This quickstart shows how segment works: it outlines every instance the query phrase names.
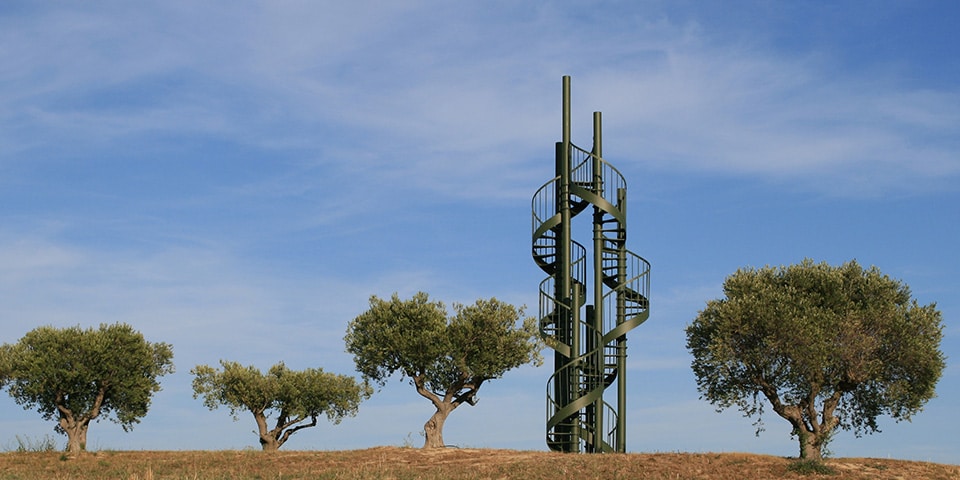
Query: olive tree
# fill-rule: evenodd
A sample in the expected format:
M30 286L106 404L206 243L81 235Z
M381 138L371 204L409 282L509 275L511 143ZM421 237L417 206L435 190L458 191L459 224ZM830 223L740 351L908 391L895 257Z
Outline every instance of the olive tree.
M877 417L887 415L898 421L911 419L935 393L935 386L945 366L945 357L939 348L942 336L942 317L935 304L919 305L906 285L883 274L875 267L865 270L854 260L837 267L806 260L799 264L779 268L741 269L727 278L723 284L724 298L711 300L686 329L687 347L694 357L692 366L702 397L721 409L737 406L747 417L755 417L760 434L765 400L775 413L789 422L800 444L800 458L820 459L822 448L837 427L853 431L858 436L879 431Z
M36 409L45 420L56 420L55 430L68 436L67 451L75 453L85 450L89 422L107 417L129 432L147 412L153 394L161 389L157 377L174 372L172 347L165 343L150 343L130 326L120 323L112 325L101 324L99 329L82 329L78 326L69 328L39 327L29 332L15 344L4 344L0 349L0 382L9 388L9 394L25 409Z
M316 426L318 417L323 414L337 425L345 416L355 416L362 400L368 398L372 392L368 384L360 384L352 377L325 372L321 369L290 370L282 362L272 366L266 374L252 366L245 367L236 362L220 360L222 371L206 365L198 365L190 371L195 377L192 383L195 398L204 397L204 405L213 410L222 405L227 406L236 422L239 411L248 411L253 415L258 428L256 432L263 451L276 451L295 433L303 429ZM267 423L274 414L276 419L272 427Z
M534 318L521 319L524 311L494 298L477 300L473 305L454 304L454 316L449 319L443 303L430 301L426 293L419 292L409 300L401 300L395 293L389 301L372 296L369 301L369 309L350 322L345 339L347 352L353 354L357 369L365 378L383 386L388 378L398 372L414 386L417 393L431 402L436 411L424 425L425 441L424 448L444 447L442 432L444 423L450 413L463 404L476 405L478 391L485 382L500 377L507 371L528 363L541 363L541 345Z

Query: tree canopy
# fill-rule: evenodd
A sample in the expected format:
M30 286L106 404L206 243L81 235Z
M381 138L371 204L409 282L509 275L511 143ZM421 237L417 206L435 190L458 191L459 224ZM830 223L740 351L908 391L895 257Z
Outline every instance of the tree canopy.
M507 371L527 363L539 363L541 345L535 319L522 319L524 311L494 298L477 300L473 305L454 304L454 317L448 318L444 303L431 301L426 293L419 292L409 300L401 300L396 293L387 301L372 295L369 301L370 308L350 322L345 339L347 352L353 354L357 369L365 378L383 386L388 378L398 372L413 385L418 393L433 404L437 410L424 427L426 448L443 446L442 429L448 414L464 403L475 405L477 393L484 382L501 377Z
M801 458L820 458L822 447L836 427L854 431L856 435L878 432L877 417L887 414L897 421L911 419L934 394L946 361L939 347L942 336L942 320L935 304L919 305L906 285L883 274L875 267L865 270L854 260L837 267L806 260L800 264L779 268L741 269L727 278L722 286L726 298L711 300L686 329L687 347L694 357L692 366L702 397L721 409L735 406L757 421L759 435L765 399L776 413L790 423L800 443Z
M98 329L39 327L29 332L15 344L4 344L0 349L0 382L9 387L9 394L26 409L36 408L44 420L57 420L55 430L68 436L67 451L76 452L85 449L87 432L90 421L105 417L119 424L128 432L147 413L153 394L161 389L157 377L174 372L172 347L165 343L149 343L129 325L119 323L112 325L101 324Z
M238 420L238 411L250 411L258 426L257 434L263 451L273 451L279 449L293 434L302 429L316 426L318 417L322 414L335 423L339 423L344 417L356 415L360 402L370 396L372 390L368 385L357 383L353 377L325 372L321 369L290 370L281 362L271 367L266 374L252 366L245 367L236 362L220 360L222 371L206 365L199 365L192 369L194 398L204 397L203 404L212 410L222 405L228 407L234 420ZM275 421L272 427L267 424L275 415Z

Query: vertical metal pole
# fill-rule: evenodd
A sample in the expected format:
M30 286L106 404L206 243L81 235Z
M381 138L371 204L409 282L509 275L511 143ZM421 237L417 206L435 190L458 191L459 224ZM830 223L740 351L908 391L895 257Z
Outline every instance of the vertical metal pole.
M618 388L617 403L616 451L620 453L626 453L626 397L627 393L626 386L626 333L617 338L617 384ZM618 285L623 286L627 281L626 228L626 188L619 188L617 194L617 206L623 216L624 222L621 226L622 240L618 248ZM617 299L617 324L623 323L626 319L626 312L624 294L622 290Z
M570 132L571 128L570 109L570 76L563 76L563 98L562 141L558 148L558 169L557 174L560 179L559 192L557 196L559 210L561 214L558 259L560 276L559 283L563 292L560 298L569 303L571 293L571 255L570 248L571 244L570 175L570 147L571 143ZM569 309L564 319L569 322L570 314ZM569 323L564 328L570 329ZM569 336L566 341L570 341Z
M557 298L560 302L558 310L558 340L569 345L573 343L573 339L576 334L572 308L576 308L571 293L572 289L571 254L571 245L570 172L571 119L570 110L570 76L563 76L562 83L562 141L557 146L557 174L561 180L557 197L558 207L561 217L557 248L558 279L556 283L558 290ZM559 405L564 406L572 402L572 390L576 384L568 375L556 374L558 384L556 389ZM569 452L576 451L574 445L579 443L573 435L572 427L568 426L563 428L558 428L557 432L565 439L566 444L561 449ZM560 373L571 359L559 353L555 353L555 372ZM574 350L570 353L574 359L579 353Z
M590 374L586 377L590 380L586 386L587 392L602 387L602 378L596 362L596 355L588 353L593 352L599 347L598 342L599 338L592 329L595 324L596 314L594 305L587 305L585 309L585 324L589 326L585 342L584 352L588 352L585 367ZM585 406L584 421L590 439L586 445L586 453L602 452L602 445L599 441L597 414L603 410L598 408L598 403L602 406L602 402L596 402Z
M568 345L570 341L568 330L570 313L568 306L569 296L569 238L564 235L565 218L569 215L569 203L564 191L568 189L568 175L563 174L565 162L563 154L563 142L556 142L556 175L559 177L556 196L556 211L561 213L561 223L554 228L556 239L556 268L553 274L555 278L554 284L556 335L556 341ZM568 378L560 373L570 359L558 350L554 354L554 395L557 409L569 403L568 384ZM568 448L569 428L562 422L554 428L554 442L558 443L560 451L567 452Z
M581 289L579 285L574 285L572 296L573 313L571 321L571 325L573 329L572 346L573 357L568 367L569 381L571 385L569 399L569 403L573 403L581 394L581 381L580 372L583 367L580 363L581 351L582 353L580 342L581 323L579 306L582 302L581 297ZM581 419L580 410L570 416L568 420L571 426L570 447L570 451L579 453L581 448Z
M594 206L593 231L593 290L594 312L590 335L594 337L593 343L596 347L596 353L592 355L591 361L594 375L596 375L598 386L602 386L604 373L604 345L602 345L604 307L603 302L603 250L604 246L603 225L603 209ZM593 112L592 191L599 197L603 197L603 188L602 153L601 112ZM604 440L603 407L604 403L602 395L592 405L593 414L594 444L597 452L601 451Z

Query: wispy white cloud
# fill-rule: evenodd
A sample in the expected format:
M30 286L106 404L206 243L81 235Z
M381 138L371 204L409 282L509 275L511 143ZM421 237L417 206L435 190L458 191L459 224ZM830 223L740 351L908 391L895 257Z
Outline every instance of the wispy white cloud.
M957 91L917 91L899 85L895 78L876 79L847 72L837 72L823 62L802 58L777 56L774 52L737 51L730 47L700 47L671 53L667 68L651 72L639 72L627 77L602 76L591 81L605 97L595 103L612 105L609 138L616 142L629 161L648 162L667 168L765 177L780 182L795 182L797 187L837 195L872 195L887 191L909 191L916 188L947 187L942 176L954 177L960 170L960 163L953 153L960 124L953 111L959 97Z
M2 101L15 107L4 123L63 132L69 140L110 139L139 132L200 132L283 150L295 145L357 151L348 160L325 154L325 165L348 162L382 186L399 183L452 196L518 198L535 180L533 164L548 164L559 129L559 74L575 74L575 111L598 110L606 112L610 155L621 165L638 162L675 170L714 171L772 179L827 193L860 195L892 190L946 188L960 168L953 153L960 124L955 112L960 92L916 89L889 78L838 70L829 52L787 53L745 43L714 43L711 26L636 10L602 29L557 8L500 5L513 13L502 17L478 6L453 9L428 2L389 7L294 4L281 8L234 6L225 10L164 8L48 12L12 29L6 37L19 48L6 51L3 59L22 67L13 79L20 87ZM122 92L123 109L108 108L115 93ZM589 128L588 117L578 114L580 128ZM578 135L578 142L589 142L589 133ZM31 136L17 135L13 146Z
M0 278L4 300L6 341L13 341L33 326L44 324L62 326L79 324L89 326L101 323L127 322L142 330L150 341L164 341L174 344L181 369L186 369L183 362L214 362L222 358L276 361L293 356L291 351L307 357L320 352L341 352L346 322L365 307L367 290L344 280L319 278L282 280L262 277L254 264L241 265L227 253L204 249L174 249L163 251L112 252L74 247L42 240L18 238L4 243L3 274ZM336 358L341 367L352 370L341 358Z

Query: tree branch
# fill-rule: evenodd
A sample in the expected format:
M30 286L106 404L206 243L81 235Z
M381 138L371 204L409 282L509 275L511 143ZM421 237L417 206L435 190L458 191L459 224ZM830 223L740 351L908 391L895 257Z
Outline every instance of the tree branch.
M760 387L761 391L771 404L775 412L782 417L789 420L793 420L788 415L784 404L783 404L775 387L769 383L761 376L758 376L754 378L756 382Z
M822 424L818 419L819 415L816 409L816 399L820 391L820 386L812 386L810 392L804 401L807 415L809 419L809 430L818 435L822 432Z
M62 391L58 391L55 398L54 402L58 411L59 411L62 417L73 418L73 412L64 405L64 395Z
M770 402L775 412L780 416L785 419L798 431L802 429L810 430L803 418L802 409L800 405L785 405L780 398L776 388L760 376L755 379L764 395Z
M311 419L311 423L299 425L295 427L287 429L278 440L279 445L283 445L290 437L290 436L301 429L313 427L317 425L317 416L312 414ZM286 426L282 427L284 428L288 427L305 420L305 417L299 417L296 421L292 422L288 422Z
M262 410L252 410L251 408L251 412L255 418L258 428L258 434L262 439L270 433L266 422L266 418Z
M75 418L72 411L64 405L64 395L62 391L58 391L54 402L60 415L59 423L61 428L65 428L75 423Z
M842 398L843 392L838 390L833 393L833 395L824 401L824 404L822 416L824 428L829 430L836 426L840 421L833 414L838 405L841 398Z
M93 405L88 416L88 420L94 420L99 416L102 405L104 400L107 387L106 385L101 385L99 389Z
M425 387L426 379L425 375L421 374L412 377L417 391L420 395L428 399L437 409L441 409L444 402L437 395Z
M299 423L306 419L308 415L300 415L296 416L293 420L286 420L290 417L286 412L282 412L279 416L277 421L276 426L273 431L281 431ZM313 419L315 426L316 419L316 415L310 415Z
M477 379L473 379L474 381L462 385L459 390L467 389L466 391L459 394L452 402L455 407L465 402L472 406L476 404L476 395L478 391L485 379L481 378Z

